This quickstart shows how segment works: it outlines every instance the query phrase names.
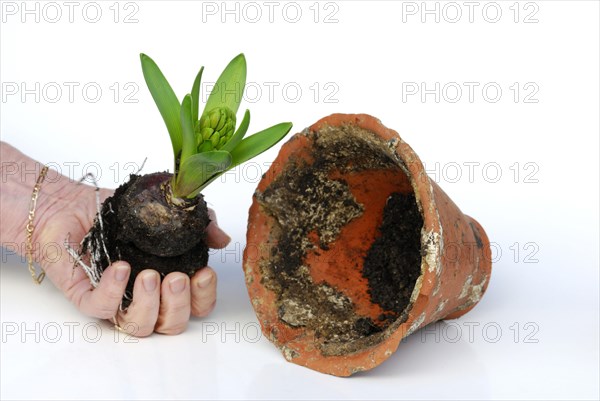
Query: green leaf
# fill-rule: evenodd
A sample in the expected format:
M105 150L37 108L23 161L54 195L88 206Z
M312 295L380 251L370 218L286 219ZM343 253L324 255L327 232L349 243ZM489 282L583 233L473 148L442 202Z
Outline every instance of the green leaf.
M249 110L246 110L244 117L238 128L231 138L225 144L222 148L222 150L229 151L231 152L242 140L247 131L249 127L250 121L250 114Z
M201 67L195 79L191 93L192 97L192 119L194 123L199 120L198 114L199 116L199 107L200 91L200 87L201 79L204 67Z
M149 56L141 53L140 56L143 74L148 87L167 127L172 143L175 160L179 156L182 146L182 130L180 122L180 104L173 90L157 65Z
M204 109L203 115L208 112L217 107L229 107L236 115L241 102L246 81L246 61L243 54L239 54L226 67L216 82L214 87L210 94Z
M290 131L292 124L290 123L281 123L253 135L241 141L240 146L236 147L231 153L233 159L231 164L226 170L230 169L246 161L267 150L278 142ZM205 188L222 174L225 170L222 171L215 174L206 181L195 193L196 194Z
M194 197L202 189L204 184L213 176L218 173L227 170L231 165L232 157L229 152L219 150L195 154L189 157L181 163L179 172L175 182L174 195L178 197Z
M287 122L275 125L244 139L231 151L232 161L231 167L234 167L256 156L270 148L286 136L292 128L292 123Z
M192 108L193 100L192 96L189 94L184 97L182 102L180 114L180 121L182 129L182 147L180 163L180 168L182 163L191 156L196 153L196 141L194 129L194 123L192 115Z

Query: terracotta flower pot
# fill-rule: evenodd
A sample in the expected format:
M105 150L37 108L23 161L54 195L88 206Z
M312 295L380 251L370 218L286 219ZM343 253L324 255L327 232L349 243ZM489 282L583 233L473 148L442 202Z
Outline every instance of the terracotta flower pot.
M490 243L482 227L473 219L463 214L435 182L429 179L419 158L396 132L383 126L377 119L367 115L334 114L319 121L287 142L257 188L250 211L243 266L250 297L264 333L282 352L287 360L331 375L346 376L378 366L396 350L401 340L423 326L441 319L457 318L473 308L487 288L491 271Z

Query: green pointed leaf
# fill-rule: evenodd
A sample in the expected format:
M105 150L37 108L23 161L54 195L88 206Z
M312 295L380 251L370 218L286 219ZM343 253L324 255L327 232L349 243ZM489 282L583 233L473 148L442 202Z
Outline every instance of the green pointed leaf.
M246 161L267 150L278 142L290 131L292 124L290 123L281 123L253 135L243 140L238 147L234 149L231 153L233 159L231 164L226 170L228 170ZM210 177L195 193L196 194L200 192L220 176L225 170L223 170Z
M196 153L196 141L194 129L194 123L192 119L192 108L193 100L192 96L189 94L184 97L181 107L180 114L180 121L182 129L182 147L180 165L191 156Z
M180 122L180 104L173 90L157 65L150 57L142 53L140 56L143 73L146 83L167 127L172 143L175 160L179 156L182 146L182 130Z
M250 121L250 114L249 110L246 110L244 117L238 128L233 135L229 140L221 149L230 152L241 142L249 127Z
M174 195L178 197L192 197L196 195L207 181L213 176L218 173L226 170L231 166L232 158L231 153L224 151L212 151L208 152L196 154L189 157L181 163L179 172L175 184Z
M192 119L194 123L199 120L199 107L200 91L200 87L201 79L204 67L201 67L195 79L191 93L192 97Z
M244 54L238 54L227 66L218 78L205 106L203 114L217 107L229 107L236 115L243 96L244 89L246 82L246 62Z
M278 124L259 132L244 139L231 151L232 161L231 167L234 167L262 153L270 148L286 136L292 128L292 123L287 122Z

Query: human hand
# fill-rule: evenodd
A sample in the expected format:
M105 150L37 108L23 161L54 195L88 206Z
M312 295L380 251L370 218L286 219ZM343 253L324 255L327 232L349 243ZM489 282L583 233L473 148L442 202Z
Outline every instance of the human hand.
M39 261L49 279L85 314L102 319L116 319L118 325L129 334L140 337L148 336L154 332L165 334L179 334L186 329L191 315L201 317L207 316L214 308L216 301L217 276L213 269L206 267L196 272L192 278L181 272L169 273L161 282L159 273L151 268L140 272L135 280L132 302L126 311L120 311L119 306L125 290L131 270L126 261L115 262L105 270L97 287L93 288L84 270L78 267L73 268L73 261L63 249L63 257L57 258L53 255L42 252ZM45 202L41 193L34 241L39 244L63 244L68 235L70 245L76 247L91 227L97 210L95 188L82 184L71 184L63 187ZM218 227L214 210L208 209L211 220L207 230L207 243L210 248L224 248L231 239ZM112 191L100 189L101 202L111 195Z

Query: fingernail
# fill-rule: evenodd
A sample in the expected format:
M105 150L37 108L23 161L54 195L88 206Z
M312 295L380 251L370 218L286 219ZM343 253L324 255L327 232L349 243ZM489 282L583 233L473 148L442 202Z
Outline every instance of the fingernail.
M199 274L197 282L197 286L201 288L205 288L206 287L212 282L213 278L213 274L210 270L206 269L203 269Z
M169 286L170 288L172 293L176 294L180 293L184 290L185 286L185 281L186 281L184 277L178 277L173 279L169 282Z
M224 231L221 229L217 227L219 231L219 234L222 238L221 242L223 247L227 246L231 241L231 237Z
M125 264L120 263L115 265L115 279L120 282L125 281L127 278L129 274L129 266Z
M157 277L156 273L150 272L149 273L145 273L142 279L143 285L146 291L149 292L154 292L157 286Z

